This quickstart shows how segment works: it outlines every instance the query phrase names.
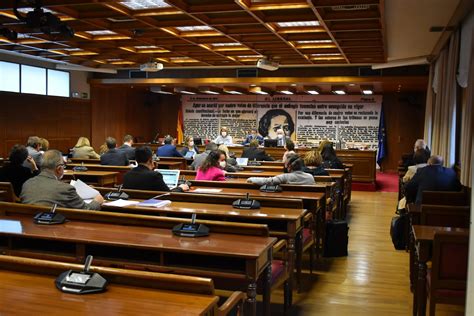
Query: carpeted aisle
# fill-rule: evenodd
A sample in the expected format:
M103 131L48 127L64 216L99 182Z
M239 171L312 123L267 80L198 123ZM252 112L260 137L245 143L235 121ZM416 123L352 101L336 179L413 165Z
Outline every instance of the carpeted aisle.
M377 191L380 192L398 192L398 174L396 173L389 173L377 172L376 177Z

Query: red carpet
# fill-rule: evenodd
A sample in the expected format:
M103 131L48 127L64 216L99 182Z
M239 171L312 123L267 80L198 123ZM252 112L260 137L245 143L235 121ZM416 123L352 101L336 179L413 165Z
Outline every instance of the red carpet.
M377 191L382 192L398 192L398 174L396 173L387 173L377 172L376 177Z

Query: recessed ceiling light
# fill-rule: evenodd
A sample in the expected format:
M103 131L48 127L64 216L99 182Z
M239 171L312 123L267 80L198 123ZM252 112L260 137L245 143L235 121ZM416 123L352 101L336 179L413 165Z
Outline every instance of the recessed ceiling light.
M277 25L280 27L301 27L314 26L318 26L320 25L319 21L296 21L294 22L277 22Z
M212 43L211 45L216 47L231 46L238 46L242 45L241 43L231 42L229 43Z
M147 49L158 48L157 46L153 45L143 45L141 46L133 46L137 49Z
M213 30L212 28L206 25L200 25L196 26L186 26L176 27L179 31L186 32L198 31L202 31Z
M108 30L94 30L92 31L84 31L87 33L94 36L101 35L114 35L118 33Z
M264 56L261 55L240 55L236 57L240 58L260 58Z
M332 43L332 40L303 40L301 41L295 41L299 44L308 44L325 43Z
M127 1L120 2L120 3L125 6L132 10L144 10L149 9L166 8L171 7L169 4L162 0L129 0Z
M342 54L338 53L313 53L315 54L311 54L311 56L339 56Z
M344 95L347 93L345 91L341 90L335 90L332 92L338 95Z
M366 95L372 95L373 93L373 91L371 90L362 90L362 93Z
M22 8L18 8L17 10L22 13L27 13L35 10L33 9L35 8L29 7L24 7ZM52 14L57 13L47 8L42 8L42 10L46 13L54 13Z

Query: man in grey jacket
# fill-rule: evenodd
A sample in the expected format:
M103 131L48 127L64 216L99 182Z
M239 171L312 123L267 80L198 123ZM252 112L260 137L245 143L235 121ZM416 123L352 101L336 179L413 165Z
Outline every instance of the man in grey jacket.
M247 179L247 182L263 185L268 183L273 184L289 184L308 185L315 184L314 176L310 174L303 171L304 167L304 161L296 154L289 154L285 163L285 167L288 172L274 177L262 178L264 177L252 177Z
M104 200L100 194L95 197L90 204L86 203L78 194L74 186L60 181L64 174L65 164L61 153L56 150L48 150L43 156L42 172L37 176L26 181L23 185L20 197L22 203L43 205L50 206L56 204L60 207L82 209L99 210Z

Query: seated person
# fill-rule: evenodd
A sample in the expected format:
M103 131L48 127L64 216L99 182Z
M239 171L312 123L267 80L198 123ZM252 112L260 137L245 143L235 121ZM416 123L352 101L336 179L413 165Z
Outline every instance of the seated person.
M44 138L40 138L40 145L41 143L40 149L40 151L43 155L45 151L49 150L49 142L48 140Z
M425 167L429 158L425 149L419 149L414 153L413 158L413 162L416 164L409 167L402 180L404 184L410 181L416 173L418 169Z
M158 157L184 157L181 153L177 151L175 144L174 146L175 140L169 135L167 135L164 139L164 145L163 145L159 147L158 148L156 153Z
M78 195L74 186L61 181L64 174L65 164L61 152L54 150L49 150L44 154L43 159L42 171L39 175L28 180L24 184L20 196L22 203L50 206L56 204L60 207L82 209L99 210L104 201L103 197L99 194L89 203L85 203L83 199Z
M104 142L99 148L99 155L101 156L107 152L108 150L107 143Z
M212 142L216 143L218 145L224 144L225 145L231 145L233 144L233 140L231 136L229 135L228 134L228 129L225 127L221 127L220 131L220 135Z
M258 148L259 144L257 140L252 140L250 143L248 148L244 148L243 152L241 156L243 158L248 158L249 160L260 161L274 161L274 159L266 154L265 150L263 149Z
M277 147L283 147L285 146L287 141L292 140L288 137L287 137L283 129L279 128L278 130L277 128L276 135L277 143Z
M116 142L115 138L109 136L106 140L108 151L101 156L100 159L101 165L127 166L129 165L129 161L125 153L117 150L116 147Z
M223 145L219 145L218 149L223 151L226 155L226 165L224 169L225 171L230 172L234 172L243 170L243 168L239 166L238 165L236 159L231 156L229 150L227 146L222 144Z
M28 139L26 148L28 152L28 156L32 157L35 162L37 168L40 169L41 167L42 158L41 147L42 143L40 138L36 136L30 136ZM25 160L23 164L24 167L26 167L30 168L32 172L34 171L33 166L28 160Z
M135 149L133 146L134 141L132 135L125 135L123 140L123 144L122 146L118 148L118 151L124 152L129 160L135 160Z
M333 147L333 143L331 142L327 142L321 150L321 155L323 159L323 161L322 166L326 169L342 169L344 168L343 163L339 160Z
M288 140L285 145L284 147L286 150L283 156L282 161L284 163L286 162L287 158L288 155L292 154L296 154L295 150L294 152L295 146L295 145L293 141L292 140Z
M314 176L329 176L329 173L323 168L322 163L323 161L321 155L317 149L311 149L313 150L307 152L304 157L304 162L306 167L303 170L308 173L312 174Z
M249 145L252 140L257 140L259 145L263 144L264 140L264 138L260 135L258 134L257 129L253 128L252 130L251 128L250 134L247 135L245 141L244 139L243 145Z
M23 184L29 179L39 174L39 171L33 158L28 156L28 152L25 146L21 145L15 145L11 150L9 157L10 163L5 165L3 168L0 168L0 182L10 182L12 185L16 196L20 196ZM32 165L33 171L29 168L23 166L24 160L28 160L31 165Z
M405 186L405 194L407 203L411 203L422 204L422 191L461 191L461 185L454 170L443 167L443 161L442 157L434 155L428 161L428 165L422 168L418 169L416 173L410 181Z
M89 139L85 137L80 137L72 150L72 158L93 159L98 159L101 157L95 152L93 147L91 147Z
M425 139L417 139L414 144L414 147L413 152L414 154L417 150L421 150L425 151L425 155L429 158L431 156L431 152L426 143L424 140ZM409 157L403 161L403 165L405 168L406 169L410 166L415 165L414 157L412 156L410 157Z
M208 155L206 159L201 166L197 169L197 173L195 179L196 180L219 181L225 181L225 174L224 169L226 165L226 160L225 162L226 157L225 152L220 150L215 151L211 151Z
M196 155L191 165L191 169L196 170L198 169L206 159L211 151L216 151L218 148L217 144L211 142L207 144L206 143L205 151L202 153Z
M193 154L192 158L195 158L196 155L199 154L199 150L197 146L194 144L194 140L193 136L187 136L185 140L185 145L186 145L180 152L183 157L189 152L192 152Z
M303 171L304 167L304 161L296 154L290 154L285 164L285 168L288 172L274 177L270 177L266 178L262 177L251 177L247 179L247 182L254 183L259 185L270 184L291 184L308 185L315 184L314 176L310 174Z
M153 151L147 146L143 146L136 149L135 155L138 166L127 172L123 178L123 187L127 189L147 190L156 191L170 191L169 187L165 183L161 174L161 173L153 171L155 167L153 160ZM171 191L181 192L188 191L189 187L185 184L182 184Z

